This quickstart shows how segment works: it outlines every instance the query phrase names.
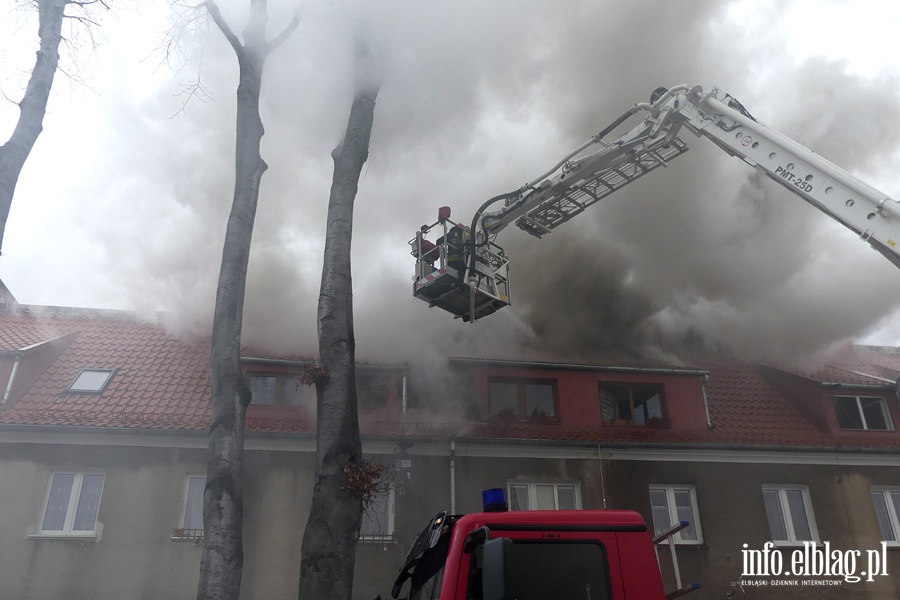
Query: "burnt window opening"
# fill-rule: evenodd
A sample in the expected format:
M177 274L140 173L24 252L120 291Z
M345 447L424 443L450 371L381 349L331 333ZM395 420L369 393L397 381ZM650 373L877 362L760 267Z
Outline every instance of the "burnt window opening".
M250 388L252 396L251 404L257 406L272 406L313 408L316 404L316 391L315 386L304 384L298 376L289 374L274 374L252 373L248 375Z
M889 431L893 430L892 424L885 400L881 397L853 396L834 396L835 409L840 429L861 430L870 430Z
M666 410L664 396L664 388L663 384L643 383L621 383L599 382L599 391L601 410L603 420L612 424L620 424L642 426L667 426Z
M361 409L370 410L374 410L382 408L388 405L389 400L394 381L393 373L358 373L356 378L358 402Z
M496 378L489 380L489 396L490 418L495 420L518 421L551 422L558 422L558 403L557 382L553 379L506 379Z

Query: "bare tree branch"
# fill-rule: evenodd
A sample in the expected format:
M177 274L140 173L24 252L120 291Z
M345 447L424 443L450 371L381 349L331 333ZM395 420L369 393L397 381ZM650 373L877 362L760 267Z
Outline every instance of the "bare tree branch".
M83 8L92 5L98 4L109 10L110 8L109 4L103 0L94 0L84 1L68 0L66 4L75 5Z
M237 54L241 56L244 51L244 47L236 35L224 19L218 6L214 0L207 0L205 3L209 14L217 26L229 42Z
M173 0L173 6L183 9L164 38L153 51L160 54L159 67L165 66L179 76L191 64L197 64L197 74L190 83L182 85L182 91L179 95L186 96L181 109L174 114L183 113L191 97L197 95L207 98L212 98L212 94L205 89L198 95L196 89L202 87L202 71L209 30L209 23L211 18L204 2L200 4L183 2L179 0ZM186 40L196 36L203 39L191 46L196 49L187 56L184 53L184 44Z
M301 21L302 14L300 9L298 8L292 20L281 33L268 43L266 53L270 53L282 45L298 27Z
M59 46L62 36L61 32L65 8L65 0L42 0L39 4L39 26L38 30L40 45L32 71L23 98L19 103L20 115L12 134L6 143L0 146L0 244L1 246L17 182L25 162L43 128L43 119L46 111L53 80L59 61Z

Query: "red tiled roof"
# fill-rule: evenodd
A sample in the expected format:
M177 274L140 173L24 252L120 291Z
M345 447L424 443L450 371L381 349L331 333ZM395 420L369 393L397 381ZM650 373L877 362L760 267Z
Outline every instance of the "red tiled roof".
M716 437L732 443L775 444L810 444L823 443L821 432L807 420L761 377L757 366L744 364L718 365L712 369L707 387L711 420L715 427L713 432Z
M208 342L184 342L168 334L163 327L118 314L83 311L32 311L0 314L0 350L16 350L68 334L75 334L69 345L20 398L16 398L0 412L0 422L39 425L64 425L183 429L204 428L208 427L210 390ZM115 369L115 374L102 394L64 393L83 368Z
M159 430L206 430L210 416L209 345L207 340L182 340L167 332L162 326L119 313L28 309L24 312L0 312L0 351L18 351L65 335L67 344L32 384L0 409L0 425L108 427ZM750 364L724 363L703 367L709 374L706 389L713 430L683 431L662 428L565 426L544 424L512 423L426 421L424 416L399 418L393 421L361 421L363 435L389 437L459 437L472 439L525 440L569 443L667 445L690 444L765 447L897 448L900 432L833 435L816 427L762 377L759 367ZM857 363L826 366L807 378L814 387L831 381L852 385L884 385L887 379L876 370L900 368L900 350L860 347ZM251 410L246 419L247 432L314 433L314 417L301 411L279 411L270 416ZM64 392L82 368L116 369L114 377L101 395ZM273 357L256 349L247 355Z

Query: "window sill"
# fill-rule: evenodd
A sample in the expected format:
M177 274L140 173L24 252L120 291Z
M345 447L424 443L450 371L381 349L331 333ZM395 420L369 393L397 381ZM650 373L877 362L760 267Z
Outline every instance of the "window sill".
M204 538L204 529L174 529L170 539L177 542L202 542Z
M641 424L629 420L619 419L615 419L613 420L603 420L601 425L612 427L627 427L643 429L665 429L671 427L669 420L656 420Z
M805 544L815 544L818 546L822 545L822 542L818 540L805 540L801 541L771 541L774 547L779 549L786 548L803 549Z
M399 539L393 535L388 534L386 535L362 535L358 538L358 542L362 544L385 545L399 544Z
M491 424L510 424L519 425L523 424L542 425L559 425L560 423L559 418L549 417L534 417L523 419L515 417L506 417L495 415L491 415L488 420Z
M74 533L72 532L50 531L46 532L39 531L35 531L36 526L32 525L26 528L25 539L40 540L55 540L85 542L97 543L102 539L103 524L98 521L94 531L87 531Z
M892 429L858 428L852 428L840 427L839 430L841 432L854 433L892 433L896 430Z
M55 540L78 541L83 541L98 542L100 538L99 534L95 532L91 533L83 534L50 533L31 533L27 535L27 539L40 540Z

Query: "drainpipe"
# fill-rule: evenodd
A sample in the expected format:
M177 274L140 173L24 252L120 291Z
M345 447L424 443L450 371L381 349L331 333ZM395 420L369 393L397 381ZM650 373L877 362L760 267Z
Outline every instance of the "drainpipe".
M606 510L607 506L606 489L604 472L603 465L603 456L602 447L598 445L598 455L599 463L600 477L602 500L602 508Z
M708 381L710 375L704 374L702 379L701 386L702 396L706 419L707 429L712 431L713 427L711 420L707 396L706 389L706 385Z
M404 370L402 378L401 394L402 406L401 405L402 414L406 414L408 407L407 389L408 379L408 371Z
M450 474L450 514L452 515L456 514L456 485L455 462L456 445L455 440L451 440L450 445L450 458L449 462Z
M0 404L6 404L10 398L12 389L17 371L21 358L21 353L16 353L13 365L9 379L7 387L3 395L2 401L0 401Z

